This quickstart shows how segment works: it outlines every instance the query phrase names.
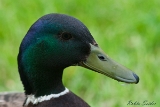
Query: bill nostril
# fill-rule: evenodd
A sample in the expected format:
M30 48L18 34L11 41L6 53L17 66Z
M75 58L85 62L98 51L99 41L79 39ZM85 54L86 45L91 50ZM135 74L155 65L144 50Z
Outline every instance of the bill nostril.
M100 55L99 53L98 58L103 61L107 61L107 59L105 58L106 57L101 54Z

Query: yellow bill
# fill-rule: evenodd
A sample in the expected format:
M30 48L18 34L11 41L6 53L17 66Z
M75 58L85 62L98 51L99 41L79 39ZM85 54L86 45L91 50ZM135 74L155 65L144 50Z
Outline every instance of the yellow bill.
M91 44L90 43L91 49L91 50L90 54L87 59L86 61L82 62L79 63L79 65L92 70L98 72L114 79L118 81L124 82L127 83L138 83L139 81L139 77L129 69L120 64L116 62L103 52L104 51L100 48Z

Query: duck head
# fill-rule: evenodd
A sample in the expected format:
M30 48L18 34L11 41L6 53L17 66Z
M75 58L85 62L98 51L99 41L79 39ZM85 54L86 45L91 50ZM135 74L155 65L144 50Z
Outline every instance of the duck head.
M61 14L49 14L44 16L39 19L32 25L22 41L19 51L18 58L18 64L19 72L24 88L26 95L30 95L32 94L38 97L39 96L48 95L52 93L55 94L60 92L65 89L62 82L63 69L69 66L76 65L84 67L100 73L112 78L118 81L129 83L138 83L139 79L137 75L130 70L111 59L108 55L103 52L103 51L98 45L85 25L81 22L73 17Z

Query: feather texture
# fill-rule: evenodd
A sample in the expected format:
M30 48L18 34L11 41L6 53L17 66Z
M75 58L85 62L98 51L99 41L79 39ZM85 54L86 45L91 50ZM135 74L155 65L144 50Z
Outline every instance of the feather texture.
M0 93L0 107L22 107L25 100L25 94L23 93L15 93L17 92L13 93L9 93L5 92L7 93Z

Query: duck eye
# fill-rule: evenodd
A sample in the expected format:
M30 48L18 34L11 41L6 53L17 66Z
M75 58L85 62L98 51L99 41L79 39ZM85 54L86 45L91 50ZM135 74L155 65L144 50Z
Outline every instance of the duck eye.
M68 40L72 38L72 35L71 34L67 32L64 32L61 34L61 38L64 40Z

